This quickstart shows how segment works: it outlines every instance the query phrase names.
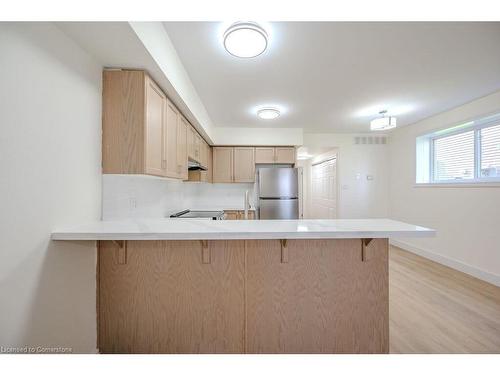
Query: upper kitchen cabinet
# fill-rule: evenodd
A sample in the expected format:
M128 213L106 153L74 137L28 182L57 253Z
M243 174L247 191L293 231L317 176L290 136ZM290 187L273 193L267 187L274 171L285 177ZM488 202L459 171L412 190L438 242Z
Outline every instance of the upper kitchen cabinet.
M176 178L180 178L181 171L180 170L180 165L178 161L177 145L179 129L180 115L178 111L170 101L167 101L167 112L164 136L164 146L166 170L164 175L167 177Z
M251 147L213 147L213 182L224 182L228 183L235 182L254 182L255 178L255 148Z
M184 178L187 172L187 154L182 150L186 148L186 138L180 124L180 113L155 83L144 71L130 70L106 70L103 74L103 123L102 146L103 173L114 174L146 174L165 177Z
M210 146L200 137L200 155L199 160L200 164L208 169L209 163L208 164L209 154L209 150Z
M255 150L255 162L260 164L265 163L274 163L274 147L256 147Z
M164 175L166 166L163 161L163 126L166 108L166 98L151 80L141 71L103 71L103 100L102 119L103 123L102 142L102 153L103 173L126 174L145 174Z
M233 147L213 147L213 183L229 183L233 182Z
M176 147L177 149L178 177L184 180L188 179L188 168L187 161L188 163L187 147L188 149L187 140L188 129L190 125L184 117L180 114L179 116L177 136L177 143Z
M260 164L273 164L277 163L282 164L295 164L295 147L255 147L255 163Z
M275 147L275 163L288 164L293 164L296 162L295 153L295 148L293 147Z
M234 182L255 182L255 149L252 147L234 147L233 164L234 173L233 174L234 178Z
M187 144L188 142L188 158L192 160L199 161L200 157L201 138L195 129L190 124L188 131Z
M145 79L145 107L146 111L145 122L145 132L146 136L145 145L145 173L154 175L163 176L168 173L165 151L165 139L169 137L168 132L168 127L165 127L166 115L167 111L166 104L167 104L166 97L154 82L146 76Z

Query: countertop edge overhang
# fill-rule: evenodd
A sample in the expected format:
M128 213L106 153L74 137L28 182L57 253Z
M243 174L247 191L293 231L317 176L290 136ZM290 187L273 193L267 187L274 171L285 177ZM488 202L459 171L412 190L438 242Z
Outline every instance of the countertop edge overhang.
M238 220L218 221L191 219L132 219L120 221L100 221L54 230L51 235L51 240L239 240L270 239L338 239L361 238L381 238L432 237L436 234L435 230L398 221L386 219L294 220Z

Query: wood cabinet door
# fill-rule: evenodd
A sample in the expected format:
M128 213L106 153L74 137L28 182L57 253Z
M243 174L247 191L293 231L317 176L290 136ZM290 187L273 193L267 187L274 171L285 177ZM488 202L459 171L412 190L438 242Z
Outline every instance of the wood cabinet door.
M213 181L213 151L211 146L208 146L208 156L207 175L207 182L212 183Z
M176 107L169 101L167 101L167 112L165 128L164 135L165 137L164 141L165 149L166 171L166 176L173 178L180 178L180 177L177 159L178 158L177 151L178 134L180 118L180 114Z
M233 182L233 147L213 147L213 183L228 183Z
M188 152L188 158L194 160L196 159L195 154L195 136L196 132L192 125L189 125L188 130L187 136Z
M149 77L145 77L145 115L146 119L145 126L145 173L158 176L166 176L165 142L165 129L167 100L165 96L155 83Z
M119 258L119 249L113 241L102 241L99 245L99 348L101 353L244 353L245 310L244 273L245 251L244 241L220 241L126 241L126 257Z
M228 211L224 211L225 216L225 220L239 220L240 218L239 211L234 211L230 210Z
M294 164L295 162L295 148L293 147L276 147L275 150L275 162L278 163Z
M330 239L326 240L289 240L284 244L279 240L246 240L247 334L247 353L387 353L389 348L388 295L388 239L373 239L370 244L368 257L363 262L361 239Z
M234 147L234 161L233 165L234 173L234 182L255 182L255 149L252 147Z
M275 159L274 155L275 151L274 147L256 147L255 150L255 163L265 164L268 163L275 163L274 159Z
M178 121L177 144L177 151L178 177L184 180L188 179L188 169L187 162L188 158L187 153L187 134L189 125L186 119L180 114L180 121Z
M195 131L194 140L194 159L199 162L201 163L201 147L202 139L200 135Z
M202 166L207 167L208 163L208 144L202 139L201 138L200 149L200 156L199 161Z

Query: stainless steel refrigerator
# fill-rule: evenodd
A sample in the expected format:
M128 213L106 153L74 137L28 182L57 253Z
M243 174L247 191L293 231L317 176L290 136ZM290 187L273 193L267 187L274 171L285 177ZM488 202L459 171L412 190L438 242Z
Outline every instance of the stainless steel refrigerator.
M258 209L259 219L299 219L299 174L297 168L276 168L270 167L268 168L259 168L257 171L257 187Z

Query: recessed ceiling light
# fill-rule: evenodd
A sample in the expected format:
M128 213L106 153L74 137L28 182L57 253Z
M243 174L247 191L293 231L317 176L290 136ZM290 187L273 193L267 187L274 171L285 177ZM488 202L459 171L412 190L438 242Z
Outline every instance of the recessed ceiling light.
M274 119L280 116L280 112L278 109L274 108L263 108L257 111L257 115L262 119L268 120L270 119Z
M252 22L238 22L229 27L224 34L224 47L233 56L244 58L250 58L255 57L263 53L267 49L268 36L265 30L257 24Z
M370 122L370 129L373 131L382 130L386 130L391 129L396 127L396 118L391 116L386 116L387 112L385 109L384 111L380 111L379 113L382 117L377 118L375 119Z

